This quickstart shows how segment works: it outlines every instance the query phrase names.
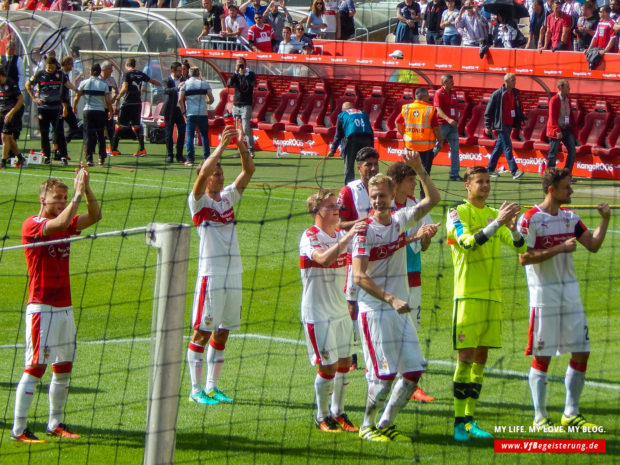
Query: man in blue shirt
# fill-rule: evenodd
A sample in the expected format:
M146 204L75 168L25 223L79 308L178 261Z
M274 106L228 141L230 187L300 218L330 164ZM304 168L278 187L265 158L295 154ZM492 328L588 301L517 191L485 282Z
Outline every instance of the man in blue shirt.
M342 106L342 111L338 116L335 136L328 153L327 157L333 156L340 145L340 151L345 164L345 185L355 179L355 157L359 150L365 147L374 147L374 135L369 118L368 114L361 110L355 109L351 102L345 102Z
M191 66L189 75L190 77L179 90L179 106L187 122L186 131L186 143L187 157L186 166L193 166L194 160L194 139L195 129L199 130L203 145L204 159L208 158L210 153L208 135L208 119L207 115L208 107L214 100L211 89L208 83L200 77L200 68Z
M263 14L267 10L267 6L263 5L261 7L261 0L248 0L239 7L239 12L244 15L245 19L247 23L248 27L250 27L256 24L254 17L257 12Z

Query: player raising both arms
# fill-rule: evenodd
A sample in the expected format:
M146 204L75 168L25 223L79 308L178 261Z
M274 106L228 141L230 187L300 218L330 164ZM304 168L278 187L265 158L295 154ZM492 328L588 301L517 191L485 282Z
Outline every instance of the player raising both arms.
M417 333L420 329L421 311L421 252L427 250L433 237L436 233L440 224L432 224L431 216L427 215L407 231L406 263L409 292L408 304L411 310L409 314L414 324ZM393 206L398 210L405 207L418 205L418 200L413 196L416 184L416 173L412 167L403 162L396 162L389 167L386 174L391 177L395 185L395 195ZM422 402L433 402L435 398L426 394L419 384L412 397Z
M72 308L69 271L70 243L59 243L46 246L27 248L25 252L29 278L29 293L26 315L25 333L26 339L25 362L26 368L17 386L15 399L14 422L11 439L23 443L46 443L38 438L26 427L27 416L37 387L50 362L53 372L49 390L49 416L47 431L48 436L76 439L81 436L70 432L62 421L69 388L72 366L75 359L75 327ZM22 227L22 243L27 244L68 238L101 220L101 212L96 199L89 186L89 174L84 166L77 171L74 183L74 198L67 204L68 187L59 179L50 178L40 185L39 194L41 206L39 214L26 219ZM87 214L76 215L83 196L86 196Z
M199 267L195 291L192 318L193 335L188 347L187 356L191 385L190 400L203 405L234 401L218 389L217 385L224 359L224 351L230 329L240 329L242 297L242 265L236 230L236 223L233 205L239 201L255 170L253 161L243 141L243 130L227 126L222 133L220 143L208 158L201 163L193 189L188 198L189 208L200 239L199 248ZM241 159L241 172L232 184L224 187L224 175L220 162L221 154L236 136ZM203 352L208 341L209 345L207 352L207 386L203 388Z
M565 375L566 399L561 426L596 427L586 421L579 411L579 401L584 385L586 368L590 350L587 322L574 269L572 254L576 249L577 241L591 252L597 252L605 237L610 218L610 207L604 202L597 207L603 220L593 234L585 227L577 214L570 210L562 208L562 204L570 203L572 194L570 169L549 168L544 172L542 184L545 195L544 201L526 212L520 219L519 227L527 243L527 251L519 256L521 264L525 266L530 298L530 322L526 355L534 355L528 378L535 412L534 425L541 426L554 425L547 414L546 403L547 371L552 356L571 352L571 358Z
M317 428L324 432L359 431L348 418L344 410L344 396L348 382L347 378L351 363L351 353L353 342L353 323L348 313L345 296L342 290L344 286L346 274L347 250L352 239L361 227L361 222L356 223L348 232L336 228L340 222L338 206L333 192L321 189L307 198L308 211L314 217L314 225L303 233L300 242L300 262L302 285L301 317L311 364L319 367L314 383L317 411L315 419Z
M365 222L366 228L355 236L352 253L355 281L359 288L358 302L360 315L359 319L366 365L368 369L367 377L368 389L364 418L359 434L361 438L371 441L410 440L410 438L397 431L393 422L399 411L404 407L415 390L424 367L424 362L413 323L407 314L412 310L407 303L409 294L406 275L405 230L422 219L440 199L440 195L423 166L418 152L405 151L404 159L414 168L428 196L418 204L392 212L392 203L395 197L394 184L390 177L379 174L370 179L368 186L373 213ZM399 376L380 419L376 421L377 412L383 407L397 374Z

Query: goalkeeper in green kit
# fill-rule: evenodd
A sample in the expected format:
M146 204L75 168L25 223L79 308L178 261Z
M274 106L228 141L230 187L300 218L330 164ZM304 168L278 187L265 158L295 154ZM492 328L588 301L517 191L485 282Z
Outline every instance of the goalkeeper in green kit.
M515 227L520 208L518 204L505 202L498 210L485 204L491 189L490 178L487 168L479 166L468 168L464 177L468 200L449 211L447 219L447 243L451 245L454 270L453 347L459 352L453 385L455 414L454 439L464 443L472 438L492 438L491 434L480 428L474 418L476 402L480 394L489 348L500 348L502 344L502 310L501 243L522 254L528 249L524 239Z

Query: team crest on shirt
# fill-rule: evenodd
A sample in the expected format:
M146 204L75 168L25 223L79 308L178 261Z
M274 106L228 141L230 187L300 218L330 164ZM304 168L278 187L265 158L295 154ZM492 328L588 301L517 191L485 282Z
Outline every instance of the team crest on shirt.
M330 357L329 351L322 351L321 354L321 359L324 360L329 360L329 355Z
M465 340L466 336L464 333L460 333L459 332L458 337L459 342L463 342Z
M568 218L564 218L564 220L565 228L568 229L570 225L570 222Z
M389 368L389 366L386 358L383 358L381 362L382 369L384 370L388 370Z
M457 210L455 209L451 209L449 212L449 216L450 218L453 222L460 221L460 218Z

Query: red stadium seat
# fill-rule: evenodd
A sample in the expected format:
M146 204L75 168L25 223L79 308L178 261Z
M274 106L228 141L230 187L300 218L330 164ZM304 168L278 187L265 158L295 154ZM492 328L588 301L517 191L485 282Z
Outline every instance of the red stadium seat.
M371 95L364 102L364 106L363 110L368 114L373 131L382 131L383 129L384 114L387 100L384 94L383 88L379 86L372 87Z
M318 134L326 135L328 137L333 137L335 133L337 117L342 111L342 105L346 102L351 102L355 108L359 108L360 102L360 96L358 93L356 85L352 84L346 87L343 95L337 98L332 107L332 111L329 117L330 126L318 124L314 127L314 131Z
M604 139L607 131L611 125L613 116L610 103L605 101L597 101L594 110L586 115L583 128L580 132L578 138L581 145L577 149L577 154L579 155L591 153L593 147L598 146L604 146Z
M257 86L253 93L253 100L251 122L253 127L257 127L259 121L264 121L272 93L271 89L269 88L268 81L263 80L258 82Z
M374 136L381 138L396 139L398 135L398 132L395 121L402 111L402 107L406 104L412 103L415 100L413 90L408 89L403 92L402 97L394 102L392 108L391 112L386 120L386 124L387 130L378 130L374 131Z
M313 93L308 98L305 103L304 108L301 113L300 118L301 124L285 124L285 130L295 133L307 133L314 132L315 126L323 124L327 109L328 93L327 93L324 82L317 82Z
M291 82L287 93L283 94L281 97L280 103L272 115L273 122L262 121L258 123L258 128L265 130L280 131L285 129L285 125L294 123L296 120L302 96L300 84L299 82Z
M231 115L232 113L234 97L234 89L228 88L224 88L220 93L220 100L217 105L214 111L214 115L213 119L209 121L209 127L222 127L225 125L224 120L224 115Z
M484 94L482 102L474 106L472 110L472 114L471 118L465 127L466 137L459 137L460 144L471 145L476 145L480 137L486 137L484 134L484 114L489 100L492 94L488 93Z
M548 97L540 97L537 106L529 111L527 115L528 120L524 129L523 130L523 140L513 140L512 143L514 148L519 149L525 149L530 150L534 148L536 143L546 143L546 125L547 125L549 109L548 110L549 101Z
M474 104L470 97L463 91L456 91L457 105L456 112L457 110L457 129L459 136L464 135L465 133L465 128L467 123L471 117Z
M579 100L575 99L570 99L571 111L578 127L580 128L583 127L586 113L587 113L584 107Z
M607 137L606 140L607 145L604 147L598 146L592 147L592 153L599 156L613 157L620 156L620 115L615 117L614 122L612 128Z

